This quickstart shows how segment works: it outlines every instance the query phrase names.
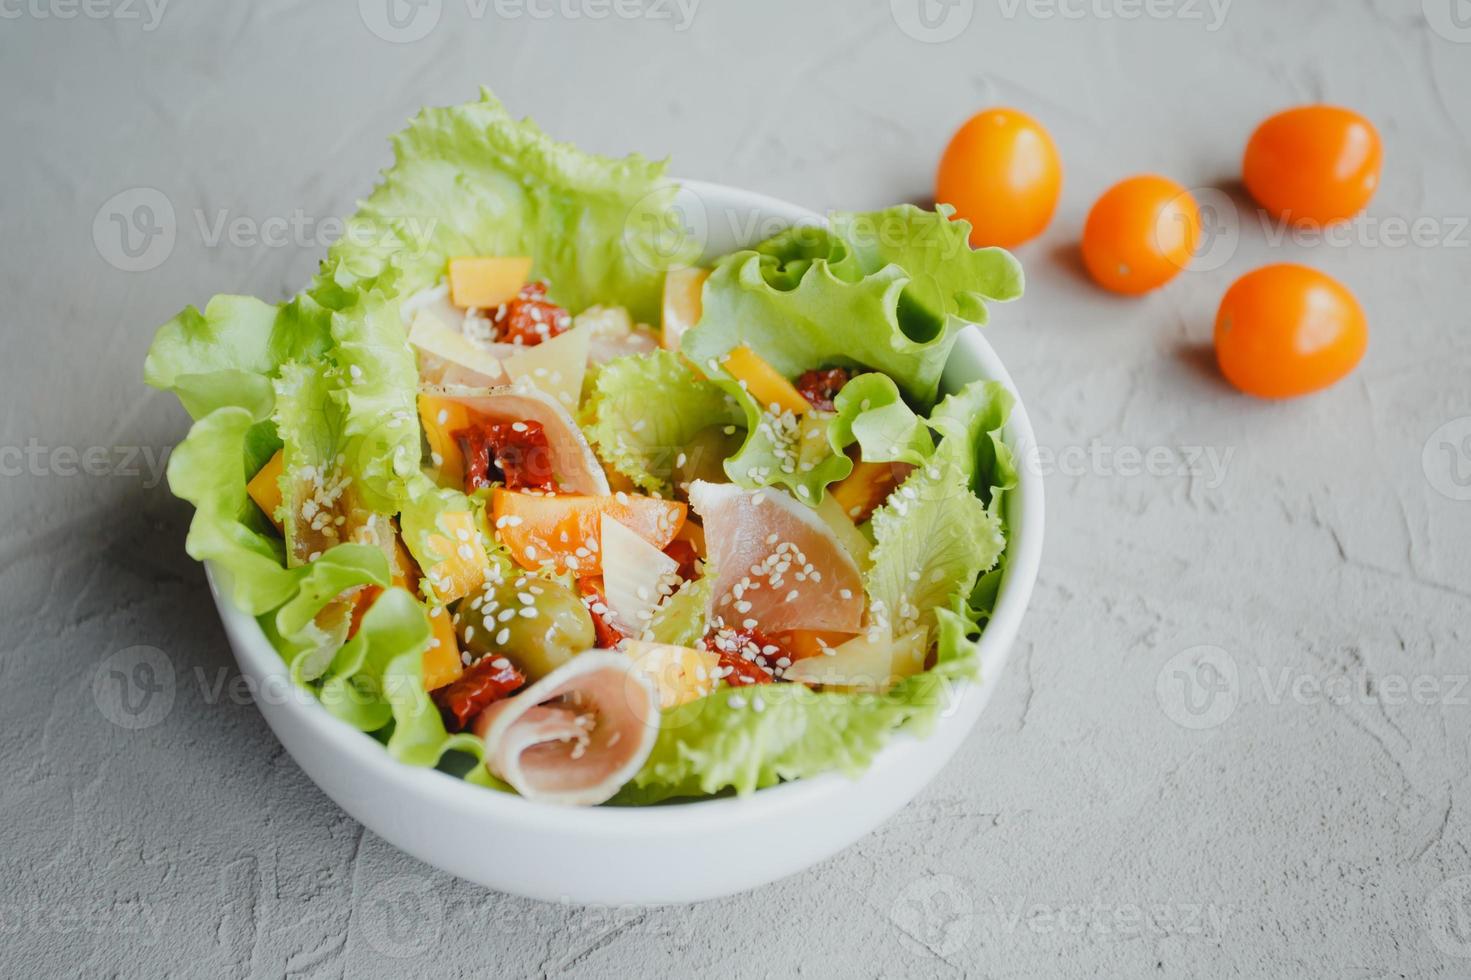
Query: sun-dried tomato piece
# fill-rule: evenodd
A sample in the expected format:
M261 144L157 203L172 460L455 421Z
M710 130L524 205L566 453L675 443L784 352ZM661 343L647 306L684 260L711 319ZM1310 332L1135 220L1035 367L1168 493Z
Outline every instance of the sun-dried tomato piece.
M555 490L549 443L541 423L533 421L492 423L454 431L451 436L459 441L466 461L465 472L466 490L471 491L490 486L500 478L508 489Z
M516 297L489 312L493 330L497 341L525 346L534 346L563 332L571 325L571 318L565 309L545 300L546 286L545 282L535 281L523 286Z
M491 704L507 696L525 684L525 677L510 661L500 655L492 655L483 658L465 670L458 679L430 694L439 708L447 730L462 731L482 711Z
M607 605L601 577L597 576L578 578L578 587L593 623L598 648L613 649L624 637L623 633L612 624L611 611Z
M805 372L797 379L795 386L801 395L816 409L822 411L834 411L834 400L842 388L851 378L852 372L844 368L836 367L823 370L810 370Z
M720 667L730 669L724 679L729 685L736 686L774 682L775 658L783 656L781 650L766 637L755 629L734 630L722 627L710 631L702 641L706 649L717 653Z
M675 538L663 550L665 554L679 563L678 573L683 580L692 580L698 577L698 567L699 555L693 544L689 541L681 538Z

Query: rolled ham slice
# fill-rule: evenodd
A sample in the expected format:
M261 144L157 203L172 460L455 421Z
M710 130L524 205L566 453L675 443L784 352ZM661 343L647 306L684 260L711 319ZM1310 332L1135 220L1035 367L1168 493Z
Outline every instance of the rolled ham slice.
M653 747L659 728L659 697L653 681L625 654L594 649L579 655L513 697L494 703L479 715L472 729L486 742L486 767L527 799L569 805L596 805L607 801L642 767Z
M477 415L493 422L536 421L542 425L551 453L553 474L564 492L606 496L611 492L606 476L591 447L568 412L555 398L530 384L519 383L487 388L446 385L421 385L419 392L463 404Z

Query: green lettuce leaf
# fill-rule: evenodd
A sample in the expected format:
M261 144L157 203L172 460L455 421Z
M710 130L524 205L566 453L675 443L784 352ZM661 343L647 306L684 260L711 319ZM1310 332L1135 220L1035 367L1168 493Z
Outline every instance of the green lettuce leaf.
M713 383L697 378L677 353L661 350L642 355L627 355L608 362L598 373L587 410L590 420L583 430L598 449L599 457L646 492L667 495L672 494L672 473L677 457L701 430L718 425L745 425L745 415L728 394Z
M903 297L904 305L912 304L937 323L941 317L952 316L977 324L987 323L987 302L1008 302L1021 296L1025 285L1022 268L1010 253L1000 248L973 249L967 244L971 228L969 221L952 219L954 208L943 203L933 212L907 204L880 211L836 213L833 217L834 230L844 240L860 268L871 272L892 263L902 267L910 278Z
M1004 498L1017 484L1015 455L1000 434L1015 400L1010 392L997 382L976 382L944 399L932 414L930 423L936 430L946 435L948 444L960 465L970 467L970 489L988 503L988 511L1000 521L1005 534ZM1006 569L1007 553L1003 552L994 566L979 578L968 600L970 615L977 621L989 619ZM965 453L962 447L970 447L971 452Z
M999 436L1014 400L1007 390L997 382L975 382L943 399L927 421L942 437L931 458L921 464L874 514L870 524L876 541L864 582L875 612L888 617L897 636L915 625L931 625L935 609L946 607L959 610L977 587L978 577L996 566L1005 547L1005 531L1000 515L1001 493L1016 483L1011 454Z
M274 451L268 441L252 450L249 445L260 437L261 427L245 409L225 406L197 421L170 459L169 478L172 491L195 506L185 548L197 560L214 562L220 588L235 606L258 617L277 609L271 623L282 648L296 656L309 649L318 651L325 639L314 618L340 592L365 584L386 585L389 573L386 556L378 548L347 543L328 550L312 565L286 568L281 542L245 491L246 476Z
M196 420L223 406L243 407L260 418L269 413L272 405L271 380L284 362L322 355L331 344L324 318L305 315L298 306L274 306L250 297L222 295L213 298L202 313L191 306L159 329L145 361L145 382L153 387L173 392Z
M714 579L708 574L684 583L656 608L648 628L649 639L654 642L689 647L696 647L707 632Z
M417 410L417 366L414 352L407 346L397 304L375 293L366 293L351 308L331 314L336 387L331 397L340 408L347 463L363 505L379 513L393 514L400 508L421 476L421 449Z
M328 552L320 559L302 567L296 594L269 617L272 632L295 680L303 682L319 677L345 639L358 586L369 585L384 587L389 584L387 562L381 549L371 545L344 544Z
M471 733L448 733L436 706L423 688L422 657L433 634L425 610L406 590L388 587L367 610L355 636L338 650L325 675L314 687L322 704L336 716L364 732L378 732L392 725L385 744L389 754L405 764L428 767L437 766L449 752L466 753L476 764L464 777L473 782L504 788L478 763L483 761L484 743Z
M932 669L905 679L884 694L846 694L814 691L800 684L770 684L739 689L724 687L701 699L664 711L655 750L637 775L612 801L616 804L648 804L672 798L708 795L730 789L742 795L784 781L836 770L855 778L898 731L925 736L957 696L956 685L976 674L975 627L963 614L947 609L937 610L937 663Z
M684 353L713 378L726 376L719 363L726 353L741 343L749 346L789 379L808 369L831 366L863 367L889 374L909 397L926 407L934 400L942 370L960 328L986 320L985 301L1007 301L1021 294L1021 269L1009 253L998 249L970 250L965 241L969 226L948 220L945 212L925 212L907 205L882 211L834 216L833 230L797 226L756 247L721 258L704 286L702 319L681 340Z
M1003 494L1016 486L1017 474L1014 454L1002 438L1001 432L1015 400L1010 392L997 381L973 383L945 398L930 415L929 425L942 436L941 447L967 475L972 491L988 504L992 513L999 515Z
M551 139L529 120L517 121L487 89L479 101L454 107L425 109L393 141L395 160L334 245L317 291L320 298L377 284L405 297L440 280L450 257L466 255L527 255L533 259L532 276L549 281L551 296L575 313L596 303L625 305L640 322L658 323L663 274L670 267L687 264L697 250L669 209L678 186L663 177L664 165L634 155L618 160L591 154Z
M934 451L934 442L927 425L905 402L892 379L880 373L874 372L856 376L844 386L834 401L836 415L832 422L832 442L843 449L857 441L863 459L868 462L906 462L918 465L927 460Z
M719 383L742 408L747 436L739 450L724 462L724 470L732 481L747 489L759 489L766 486L781 486L791 491L800 500L813 507L821 502L826 485L848 476L853 467L852 460L843 454L830 425L831 413L809 411L799 416L789 412L775 413L763 406L743 387L726 380Z
M454 545L456 538L441 522L443 515L459 512L468 512L474 515L473 524L492 565L500 564L502 574L510 569L510 557L480 530L484 525L484 503L457 490L439 487L425 478L415 483L413 491L403 505L399 515L400 532L405 547L418 565L425 573L420 584L426 599L434 605L441 605L444 600L436 593L430 570L442 561L454 557L436 546L435 538L445 538Z
M1000 522L970 490L968 473L946 455L940 454L914 471L873 515L872 524L875 542L865 580L873 617L890 623L895 635L903 635L916 626L932 626L935 609L952 606L969 595L979 574L994 565L1005 544Z

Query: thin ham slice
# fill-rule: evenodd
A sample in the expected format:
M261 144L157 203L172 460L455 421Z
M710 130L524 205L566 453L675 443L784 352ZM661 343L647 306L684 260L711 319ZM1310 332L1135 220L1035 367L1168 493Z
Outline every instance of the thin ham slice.
M626 333L609 333L595 334L590 338L588 360L592 364L602 364L619 357L634 354L647 354L659 348L658 339L652 332L641 329L633 329Z
M589 336L588 363L601 364L621 356L651 352L659 347L658 335L644 325L636 325L626 308L615 306L592 306L574 317L575 329L587 330Z
M475 721L474 730L486 743L486 767L527 799L569 805L596 805L607 801L640 769L652 750L659 728L659 697L654 683L627 655L595 649L579 655L518 694L489 706Z
M488 387L498 385L505 381L505 373L494 376L483 374L467 366L420 351L418 356L420 381L426 384L468 387Z
M862 629L865 601L860 568L821 516L784 492L772 487L749 492L735 485L694 481L689 488L690 505L701 516L709 553L707 561L715 571L713 611L726 626L736 630L757 629L767 634L796 629L856 633Z
M561 489L567 492L605 496L611 492L606 476L591 447L566 409L552 396L529 384L517 384L486 388L444 385L421 385L420 392L464 405L477 415L491 422L513 422L535 421L541 424L551 453L552 470Z

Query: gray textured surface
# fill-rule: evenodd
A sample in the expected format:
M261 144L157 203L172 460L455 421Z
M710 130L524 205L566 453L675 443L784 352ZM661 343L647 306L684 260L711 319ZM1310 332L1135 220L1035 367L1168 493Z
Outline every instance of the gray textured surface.
M1471 784L1468 780L1471 614L1471 347L1467 331L1471 149L1471 33L1450 17L1453 1L1310 4L1186 3L1071 2L957 0L944 44L911 38L912 5L701 2L687 31L651 18L593 20L594 4L489 5L431 0L440 17L421 41L388 43L350 2L169 4L157 21L142 3L77 7L37 0L3 7L0 52L4 336L0 558L0 974L11 976L745 975L1240 976L1463 976L1471 972ZM151 330L182 306L226 290L279 298L303 282L321 251L314 222L347 212L387 159L386 137L421 105L463 101L483 82L554 133L598 150L671 153L675 172L758 189L818 208L880 205L927 195L934 159L952 127L985 103L1017 104L1049 123L1068 165L1064 202L1046 237L1023 248L1029 296L998 314L989 334L1017 377L1054 466L1044 571L1009 672L966 749L917 803L855 848L798 877L731 901L669 910L555 908L489 894L407 859L348 819L301 775L240 691L199 570L181 552L187 512L153 481L145 464L181 436L185 414L138 382ZM1082 282L1072 245L1092 196L1127 173L1156 169L1197 188L1231 180L1249 128L1270 110L1319 97L1355 106L1378 122L1386 143L1385 183L1350 242L1310 248L1276 239L1248 211L1208 264L1144 301L1110 299ZM1207 345L1217 297L1239 272L1272 260L1301 260L1337 274L1361 296L1374 331L1368 357L1352 378L1320 397L1275 406L1238 398L1211 371ZM175 212L176 240L155 269L126 273L108 217L112 195L140 186L158 190ZM175 675L142 729L114 725L107 658L138 644L162 651ZM280 245L209 240L220 211L252 228L296 213L313 223ZM1180 461L1205 453L1187 472L1127 474L1130 447ZM1394 221L1420 218L1431 242L1396 244ZM95 446L89 477L68 455Z

